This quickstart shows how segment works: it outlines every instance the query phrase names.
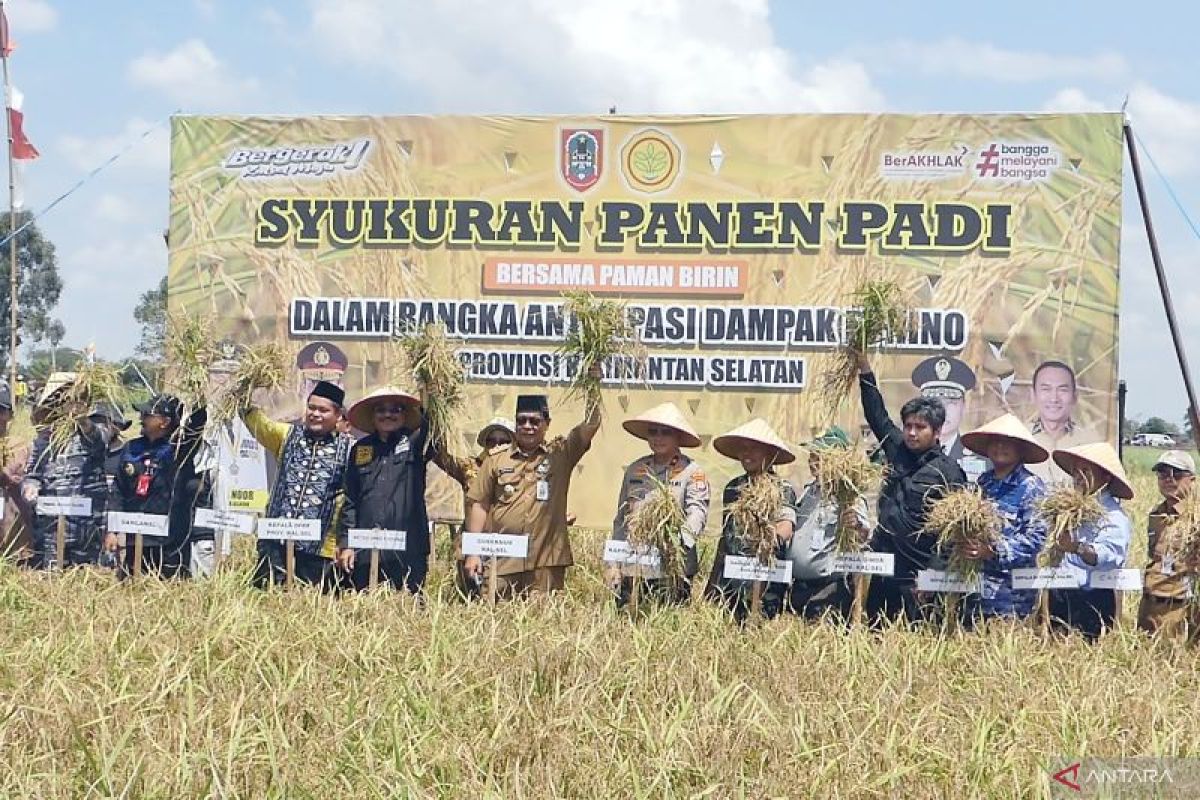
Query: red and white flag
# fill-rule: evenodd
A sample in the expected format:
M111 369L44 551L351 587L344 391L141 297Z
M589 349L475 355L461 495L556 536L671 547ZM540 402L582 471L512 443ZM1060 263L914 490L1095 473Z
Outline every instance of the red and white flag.
M11 40L7 17L2 5L0 5L0 55L6 58L15 50L15 43Z
M14 86L10 88L8 110L12 141L12 157L16 160L30 160L38 158L40 153L28 139L23 129L24 116L21 109L23 104L23 94Z

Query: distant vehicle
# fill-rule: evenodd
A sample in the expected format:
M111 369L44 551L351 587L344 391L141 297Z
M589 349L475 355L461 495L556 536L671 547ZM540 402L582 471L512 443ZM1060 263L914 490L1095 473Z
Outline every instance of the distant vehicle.
M1164 447L1170 447L1174 445L1175 441L1171 436L1166 434L1141 433L1132 437L1131 444L1137 446Z

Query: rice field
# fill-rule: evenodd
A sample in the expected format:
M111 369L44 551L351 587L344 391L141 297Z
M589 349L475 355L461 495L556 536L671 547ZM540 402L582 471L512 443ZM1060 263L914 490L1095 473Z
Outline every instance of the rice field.
M1200 681L1195 650L1169 642L1150 642L1132 630L1133 601L1125 606L1125 626L1092 648L1077 640L1044 639L1034 630L1002 625L980 634L849 630L785 618L742 630L699 599L692 608L652 611L636 625L614 610L599 575L603 533L576 530L577 567L564 595L490 608L455 599L443 529L426 603L388 592L336 599L301 590L258 592L245 585L249 541L241 540L232 570L206 582L118 584L94 570L47 577L0 567L0 797L72 798L308 797L770 797L1049 797L1051 774L1084 755L1182 755L1200 752ZM1154 479L1141 468L1134 477L1143 497L1131 504L1138 534L1131 554L1141 564ZM712 540L703 542L705 566L712 558Z

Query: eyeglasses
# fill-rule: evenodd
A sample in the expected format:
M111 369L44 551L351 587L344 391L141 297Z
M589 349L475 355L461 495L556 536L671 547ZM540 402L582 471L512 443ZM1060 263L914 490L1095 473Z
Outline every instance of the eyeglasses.
M1169 478L1177 481L1192 475L1190 471L1176 469L1169 467L1163 467L1155 470L1160 479Z
M648 426L646 430L647 436L669 436L674 432L672 428L653 426Z
M374 408L374 413L382 415L397 415L403 413L403 407L398 405L376 405Z
M518 415L515 420L517 426L522 427L527 426L532 427L536 427L540 425L544 422L544 418L539 415Z

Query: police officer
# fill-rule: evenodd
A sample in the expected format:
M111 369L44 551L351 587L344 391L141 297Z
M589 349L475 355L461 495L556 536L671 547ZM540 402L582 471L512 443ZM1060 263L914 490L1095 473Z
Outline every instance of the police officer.
M953 356L941 355L926 359L918 364L912 374L912 382L920 391L921 396L939 399L945 410L945 421L939 437L943 452L960 465L972 483L989 467L986 460L964 449L960 434L960 428L964 416L968 392L975 387L977 380L973 371L967 363Z
M680 541L684 578L674 587L664 586L661 581L649 581L646 587L652 597L665 593L667 602L686 604L691 597L691 583L698 569L696 541L706 524L711 498L710 484L699 464L681 452L681 447L695 448L701 444L700 438L676 406L668 401L622 423L625 431L648 442L651 453L634 461L626 469L619 494L613 526L613 540L627 540L627 524L631 513L641 500L653 491L656 482L668 485L686 518L686 528ZM617 606L623 606L629 599L633 578L621 578L621 568L615 566L608 571L608 581L617 593Z
M499 558L496 567L498 597L513 597L535 591L555 591L563 588L567 568L574 563L567 531L567 499L572 473L577 463L588 450L602 422L598 404L589 403L583 420L565 436L546 441L550 418L548 399L543 395L522 395L517 398L515 443L490 454L483 462L468 491L470 506L464 531L525 535L529 536L527 556L523 558ZM481 576L483 567L480 557L468 555L464 562L464 571L471 577Z

